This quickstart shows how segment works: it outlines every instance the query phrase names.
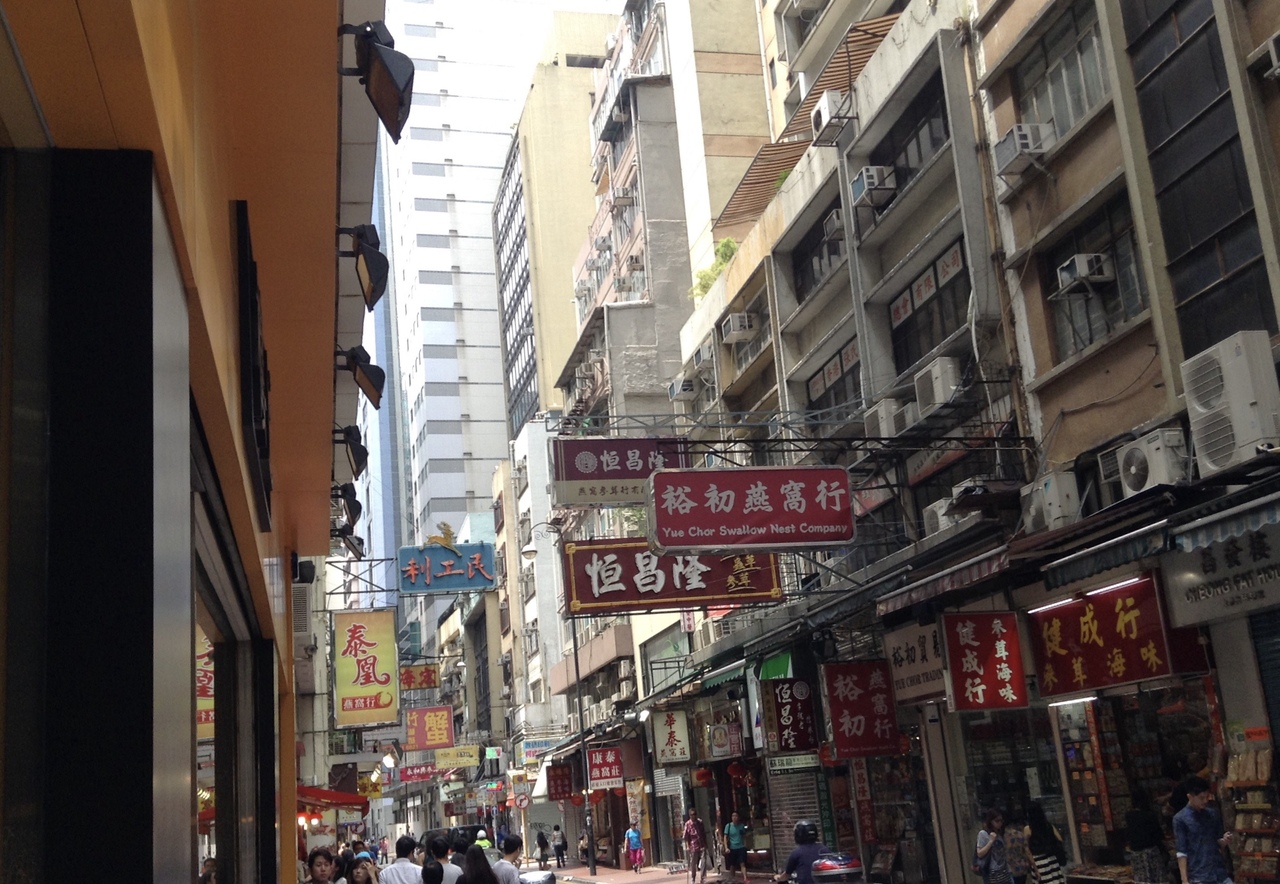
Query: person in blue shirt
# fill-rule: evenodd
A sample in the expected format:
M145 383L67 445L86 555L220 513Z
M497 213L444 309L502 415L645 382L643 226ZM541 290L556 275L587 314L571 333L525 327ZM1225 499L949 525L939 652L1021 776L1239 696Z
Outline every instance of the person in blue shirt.
M1184 783L1188 804L1173 817L1173 826L1181 884L1222 884L1231 880L1221 851L1230 843L1232 833L1224 832L1222 818L1217 810L1208 806L1212 796L1209 783L1201 777L1191 776Z
M625 833L625 838L629 859L633 872L639 874L643 863L643 842L638 822L633 820Z

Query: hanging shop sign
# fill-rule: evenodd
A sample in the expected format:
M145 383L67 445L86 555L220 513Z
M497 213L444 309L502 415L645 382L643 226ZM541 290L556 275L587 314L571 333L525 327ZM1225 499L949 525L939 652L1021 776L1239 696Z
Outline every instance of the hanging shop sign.
M805 680L789 678L770 680L762 684L765 712L766 745L769 752L814 752L815 760L819 743L814 712L812 685Z
M817 752L803 754L777 755L767 757L767 769L770 774L779 774L818 769L822 766Z
M548 800L553 801L570 800L574 794L574 773L572 765L568 763L548 765L546 771Z
M395 677L397 671L395 609L336 612L332 615L334 657L333 661L334 695L333 705L335 724L338 728L359 727L398 722L400 714L398 684Z
M1175 627L1193 626L1242 616L1280 604L1280 527L1266 523L1255 530L1214 542L1189 552L1175 551L1161 556L1160 561L1170 622Z
M893 693L898 704L943 698L947 692L940 630L936 622L921 626L913 624L886 634L883 640L884 653L889 663Z
M707 730L707 757L715 759L738 757L744 753L741 723L720 723L708 725Z
M480 761L480 748L477 744L437 749L435 751L435 762L438 767L446 768L451 767L466 767L477 766Z
M454 733L453 710L451 706L433 706L406 710L406 742L404 747L405 751L438 750L454 746Z
M588 769L588 786L590 790L619 788L624 788L621 754L617 747L606 747L602 748L589 748L587 753Z
M828 664L823 664L820 668L828 721L831 727L836 758L897 754L899 739L888 661L881 660Z
M571 613L609 613L702 609L710 605L738 605L776 603L783 597L777 559L771 554L740 553L733 555L659 555L650 551L647 540L631 538L565 542L563 554L567 601Z
M869 770L866 758L853 758L852 763L854 786L854 803L862 842L875 843L879 840L875 825L875 815L871 795Z
M400 686L403 691L439 688L439 669L438 664L400 666Z
M943 614L942 624L945 640L952 709L962 711L1017 708L1029 706L1016 613L1012 612Z
M517 744L518 748L514 754L516 762L522 766L529 766L536 763L546 751L550 749L558 741L551 739L535 738L527 738Z
M213 647L202 627L197 622L195 636L196 643L195 674L196 732L197 740L206 740L214 738L214 670Z
M1033 629L1034 658L1040 693L1044 696L1098 689L1171 674L1170 660L1154 579L1147 574L1087 594L1083 599L1073 599L1027 612L1027 618Z
M382 785L383 781L381 777L374 779L371 772L357 772L357 794L366 798L382 798Z
M592 505L641 504L647 500L647 480L655 469L687 466L687 444L684 439L668 438L555 438L551 441L553 461L553 495L557 504Z
M413 764L409 765L403 765L398 769L399 779L404 782L426 781L438 778L444 773L441 768L431 764Z
M743 549L774 550L846 545L853 540L855 531L849 475L844 468L836 466L770 467L658 470L651 477L652 493L648 503L651 546L664 552Z
M401 547L398 554L401 594L417 594L491 589L494 585L494 547L489 542L457 543L452 530L446 523L440 523L441 534L429 535L427 544Z
M653 744L655 748L655 763L665 765L690 761L692 757L687 714L685 710L671 709L658 713L652 717L653 737Z

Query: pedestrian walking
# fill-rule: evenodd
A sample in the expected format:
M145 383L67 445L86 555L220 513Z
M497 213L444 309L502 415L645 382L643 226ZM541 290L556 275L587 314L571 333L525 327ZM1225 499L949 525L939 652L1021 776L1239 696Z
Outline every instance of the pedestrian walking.
M632 820L630 826L624 834L630 864L633 872L639 875L644 859L643 842L638 821Z
M1061 832L1047 820L1042 806L1036 801L1027 806L1027 824L1024 830L1027 848L1032 858L1031 873L1036 884L1066 884L1064 868L1066 856ZM1006 864L1009 858L1006 844Z
M984 818L984 826L978 833L975 848L974 871L982 875L984 884L1011 884L1012 879L1007 866L1005 842L1003 838L1004 822L1003 813L996 809L989 809Z
M732 811L730 822L725 825L722 835L722 843L724 854L724 868L731 873L740 869L742 884L747 884L746 858L747 854L745 838L747 827L740 822L740 814L736 811Z
M521 860L521 851L523 847L523 839L517 835L509 835L505 838L502 850L502 858L493 864L492 869L495 876L500 884L520 884L519 867ZM464 869L464 876L467 874Z
M1126 813L1127 858L1132 869L1134 884L1166 884L1168 876L1168 858L1164 842L1164 831L1160 816L1154 807L1149 794L1139 787L1131 793L1132 809Z
M1224 832L1222 818L1217 810L1208 806L1212 796L1209 782L1198 776L1191 776L1184 783L1188 803L1172 818L1181 884L1222 884L1231 880L1221 851L1231 843L1232 832Z
M706 878L706 854L707 842L706 827L702 820L698 818L696 808L690 806L683 832L683 840L685 844L691 882L700 881L705 884Z
M413 862L412 857L417 847L417 840L412 835L404 835L399 837L395 843L396 860L391 864L383 869L380 875L381 884L420 884L422 872L421 867Z
M557 868L564 868L566 864L567 838L559 825L553 825L552 844L556 859Z
M550 843L545 831L539 829L537 833L535 841L538 853L539 870L547 870L549 867L549 855Z

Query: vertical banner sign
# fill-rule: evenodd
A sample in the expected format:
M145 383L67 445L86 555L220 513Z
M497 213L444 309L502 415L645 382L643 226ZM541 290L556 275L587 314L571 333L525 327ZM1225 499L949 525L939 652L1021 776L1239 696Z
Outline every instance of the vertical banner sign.
M195 658L196 668L196 735L198 740L214 739L214 672L213 647L202 628L197 623L195 636L196 640L196 654Z
M548 800L553 801L570 800L573 795L573 768L571 764L566 763L562 764L551 764L547 766L547 786Z
M616 747L588 748L588 761L589 769L588 786L589 790L623 788L624 785L620 752Z
M336 727L361 727L399 722L399 694L396 676L398 668L394 609L376 610L337 612L333 613L334 657L334 717Z
M1171 674L1170 661L1155 584L1150 575L1144 575L1103 590L1028 614L1033 633L1034 658L1040 691L1043 696L1103 688Z
M868 764L866 758L853 758L852 765L854 780L854 795L860 840L864 843L877 843L879 839L875 827L875 816L871 800L871 795Z
M1016 614L1012 612L961 613L942 616L953 705L957 711L1020 708L1029 707Z
M888 661L880 661L825 664L821 666L823 692L832 729L836 758L899 754L899 738Z
M405 751L418 751L454 747L454 734L453 711L452 706L434 706L406 710L406 738Z
M690 762L692 757L688 726L687 713L683 710L672 709L664 711L653 717L654 745L656 749L656 762L660 765Z
M764 687L766 702L772 710L766 736L769 751L783 753L814 752L819 745L814 712L812 687L808 682L800 679L771 679Z

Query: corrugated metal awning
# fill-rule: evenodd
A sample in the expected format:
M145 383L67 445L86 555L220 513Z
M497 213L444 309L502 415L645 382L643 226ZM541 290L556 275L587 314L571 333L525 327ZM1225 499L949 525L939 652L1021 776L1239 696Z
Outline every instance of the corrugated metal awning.
M1042 570L1047 589L1054 589L1089 578L1108 570L1130 564L1165 551L1167 519L1156 522L1046 564Z
M1173 534L1173 545L1183 552L1189 552L1209 546L1213 543L1243 536L1267 525L1280 524L1280 491L1262 498L1195 521L1176 529Z
M877 615L881 617L955 590L964 589L1007 569L1009 565L1008 548L1006 544L978 555L941 572L903 587L880 598L877 602Z

